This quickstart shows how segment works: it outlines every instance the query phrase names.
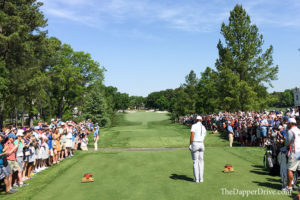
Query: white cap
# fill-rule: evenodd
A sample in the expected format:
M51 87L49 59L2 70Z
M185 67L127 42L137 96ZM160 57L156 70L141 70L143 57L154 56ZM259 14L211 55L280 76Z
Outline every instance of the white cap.
M51 123L53 121L55 121L55 119L51 119Z
M296 124L296 122L295 118L289 118L288 122L291 123Z
M196 120L197 119L198 120L202 120L202 117L201 116L197 116Z
M17 136L25 136L23 134L24 130L20 129L17 131L16 137Z

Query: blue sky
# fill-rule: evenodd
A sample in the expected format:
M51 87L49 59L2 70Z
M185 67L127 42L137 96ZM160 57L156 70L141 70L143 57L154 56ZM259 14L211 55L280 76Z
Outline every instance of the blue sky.
M300 32L300 0L241 0L237 1L231 0L168 0L41 0L44 4L42 10L48 20L48 26L49 36L55 36L63 42L71 45L75 51L84 51L90 53L94 59L107 69L105 76L105 84L117 87L120 91L134 95L147 96L150 92L179 87L184 82L185 77L192 69L199 75L207 66L214 67L218 54L216 46L219 39L223 39L220 33L221 22L226 22L233 7L238 3L243 5L252 20L258 27L265 40L264 48L268 48L271 43L274 47L273 59L275 64L279 66L278 80L273 82L274 88L270 88L269 91L280 91L300 85Z

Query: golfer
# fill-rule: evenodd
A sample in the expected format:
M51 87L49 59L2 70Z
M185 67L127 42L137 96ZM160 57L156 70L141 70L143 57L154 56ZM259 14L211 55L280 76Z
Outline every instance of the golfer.
M204 141L206 134L206 130L204 126L202 125L201 120L202 122L202 118L201 116L197 116L197 123L192 125L191 132L190 140L190 144L189 148L191 152L193 161L193 165L194 179L195 182L203 182L204 168Z

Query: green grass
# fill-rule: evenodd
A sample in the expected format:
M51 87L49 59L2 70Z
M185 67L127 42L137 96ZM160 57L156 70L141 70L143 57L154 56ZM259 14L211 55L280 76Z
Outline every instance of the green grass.
M192 183L193 176L191 155L188 149L169 151L118 151L76 152L76 156L69 159L36 175L32 180L28 181L30 185L21 189L18 193L8 196L0 196L0 199L15 200L25 199L40 200L60 199L85 200L103 199L107 200L124 199L152 200L161 199L189 200L196 199L218 199L241 199L242 195L222 195L222 188L244 190L265 190L279 192L281 187L280 178L276 176L270 176L262 167L262 160L264 149L256 147L237 147L229 148L227 140L223 140L219 135L208 134L206 141L204 183ZM139 113L119 115L120 125L109 129L102 130L100 145L110 147L150 147L187 146L189 135L189 128L183 126L171 124L167 115L154 113ZM247 199L292 199L286 195L257 195L248 197ZM92 173L95 179L94 183L80 183L84 173ZM224 164L232 164L236 172L228 174L223 173ZM121 141L126 138L126 142Z
M111 128L105 128L100 130L100 139L98 147L108 147L129 148L138 147L143 148L166 147L185 147L189 145L190 128L179 124L175 124L169 119L169 115L160 113L148 112L150 113L142 112L136 112L138 113L124 114L117 114L116 119L117 123ZM229 144L227 138L222 137L220 134L212 134L208 130L207 134L210 137L206 137L205 144L207 146L228 146ZM92 134L90 134L89 147L93 147Z
M151 112L148 113L144 112L135 112L137 113L123 114L118 114L118 120L120 121L118 125L111 128L105 129L100 130L100 136L99 147L123 147L127 148L140 147L180 147L187 146L189 142L189 128L177 124L173 124L169 118L168 114L164 114ZM94 143L90 143L91 147Z
M192 168L192 163L189 150L164 151L148 151L130 152L126 151L80 152L74 157L37 175L34 179L30 180L30 185L21 189L19 192L4 199L31 199L35 200L66 199L80 200L107 199L197 199L241 199L241 196L226 196L222 195L222 188L245 190L256 190L261 189L275 191L279 191L281 185L278 177L269 176L261 167L261 157L264 152L261 148L218 148L212 147L206 149L205 156L205 168L204 183L197 184L190 181L193 179ZM257 196L250 196L246 199L290 199L290 197L283 195L261 195ZM80 183L82 175L87 172L92 173L95 178L95 183ZM222 172L224 165L230 163L235 167L235 172L230 174L226 174Z

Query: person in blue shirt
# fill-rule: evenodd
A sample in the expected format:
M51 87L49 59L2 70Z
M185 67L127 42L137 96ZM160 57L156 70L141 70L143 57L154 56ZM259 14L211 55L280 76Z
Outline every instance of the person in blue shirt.
M46 135L48 138L48 147L50 156L49 157L49 161L50 167L53 163L53 159L51 159L51 157L53 158L54 151L53 150L53 142L52 131L48 131Z
M78 138L79 133L77 129L74 127L72 133L72 157L74 154L74 150L77 149L77 142L76 142Z
M94 129L94 125L93 122L90 122L89 127L90 127L90 131Z
M94 135L93 133L94 139L94 147L96 151L98 149L98 145L97 145L99 137L99 128L100 128L98 124L99 123L96 123L94 129Z
M232 122L228 121L228 126L227 127L229 139L229 146L232 147L233 142L233 138L234 134L233 129L231 125L231 123Z

